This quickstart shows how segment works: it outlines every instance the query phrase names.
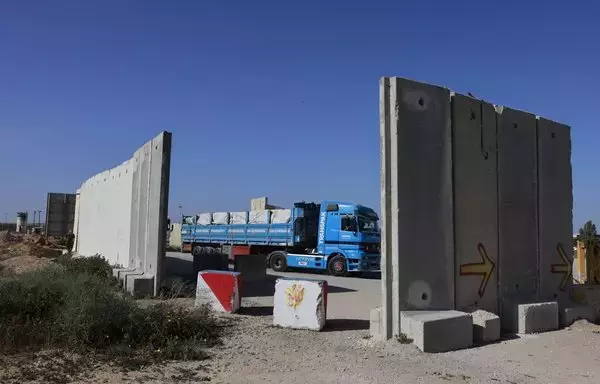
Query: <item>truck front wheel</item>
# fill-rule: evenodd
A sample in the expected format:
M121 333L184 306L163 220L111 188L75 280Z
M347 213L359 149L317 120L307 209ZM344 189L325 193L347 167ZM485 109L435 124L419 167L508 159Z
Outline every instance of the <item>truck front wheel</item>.
M203 247L199 246L194 246L192 249L192 255L196 257L199 256L201 256L203 253Z
M346 276L347 274L347 265L345 257L341 255L336 255L329 261L328 268L330 274L334 276Z
M276 251L271 254L270 259L270 265L272 270L278 272L285 272L287 269L287 257L285 253L283 252Z

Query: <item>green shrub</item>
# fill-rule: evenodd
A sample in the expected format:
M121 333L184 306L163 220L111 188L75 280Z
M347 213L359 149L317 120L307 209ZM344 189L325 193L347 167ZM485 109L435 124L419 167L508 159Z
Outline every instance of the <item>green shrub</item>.
M64 266L68 272L76 274L86 274L96 276L103 279L112 279L112 268L106 259L99 255L97 255L90 257L84 257L74 258L70 255L63 255L55 260L57 263Z
M142 309L131 297L121 293L113 283L111 269L101 256L87 259L62 258L57 265L13 278L0 279L0 352L17 352L25 350L39 350L47 347L56 348L66 348L81 352L90 351L111 357L117 350L120 357L127 356L136 361L172 359L201 359L205 357L203 348L218 342L221 328L207 307L190 310L162 302Z

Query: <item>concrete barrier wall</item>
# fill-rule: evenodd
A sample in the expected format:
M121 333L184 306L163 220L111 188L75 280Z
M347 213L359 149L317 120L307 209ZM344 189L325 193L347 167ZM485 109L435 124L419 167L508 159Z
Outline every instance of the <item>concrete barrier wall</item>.
M456 308L462 310L478 308L497 313L498 302L497 298L498 252L497 150L496 133L496 113L493 105L463 95L456 95L452 98L453 134L454 204L454 219L456 266Z
M454 304L454 265L452 203L450 92L445 89L398 78L385 78L381 81L382 199L382 281L384 302L392 305L383 307L382 326L388 338L399 333L400 310L405 308L422 309L435 309L452 308Z
M114 265L124 267L119 272L127 290L134 292L157 294L162 276L162 262L165 256L171 144L171 133L163 132L136 151L133 157L116 167L96 175L84 182L78 192L75 221L76 235L76 252L82 256L101 254Z
M385 78L380 81L382 236L382 306L371 313L372 327L384 339L400 334L400 311L407 309L452 309L467 310L482 309L501 315L504 328L513 329L516 304L553 300L567 304L570 287L570 257L566 255L572 236L572 193L569 128L522 111L499 107L474 98L452 93L446 89L399 78Z
M500 315L506 329L516 329L517 314L515 304L535 301L538 296L537 191L536 116L509 108L498 108L498 168L499 230L499 283Z
M537 135L538 162L539 218L539 256L540 296L541 300L557 300L561 303L568 302L573 283L572 210L572 178L570 162L571 150L570 130L568 126L556 123L539 117Z

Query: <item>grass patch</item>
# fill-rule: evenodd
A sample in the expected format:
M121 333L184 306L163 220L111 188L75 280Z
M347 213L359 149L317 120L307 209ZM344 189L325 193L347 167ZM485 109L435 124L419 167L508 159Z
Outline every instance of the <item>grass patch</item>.
M413 339L409 338L406 334L402 333L400 333L396 338L397 341L402 344L411 344L413 341Z
M133 369L149 364L166 360L201 360L207 358L204 348L218 343L222 327L207 307L189 309L172 305L167 301L141 308L133 298L121 292L112 276L112 271L108 263L99 256L87 258L60 257L52 266L30 273L0 280L0 353L7 355L26 352L35 353L45 350L60 350L81 355L94 356L97 360L126 366Z

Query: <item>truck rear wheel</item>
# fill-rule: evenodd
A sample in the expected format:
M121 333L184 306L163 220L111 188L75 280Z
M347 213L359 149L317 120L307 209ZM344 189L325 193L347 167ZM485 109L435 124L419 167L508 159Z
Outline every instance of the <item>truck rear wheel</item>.
M272 270L278 272L285 272L287 269L287 256L285 252L277 251L276 252L272 252L270 256L270 265Z
M201 256L203 253L203 247L199 246L194 246L192 249L192 255L196 257L199 256Z
M345 257L341 255L336 255L329 261L328 266L328 270L331 275L336 276L346 276L348 273L347 269L347 265Z

